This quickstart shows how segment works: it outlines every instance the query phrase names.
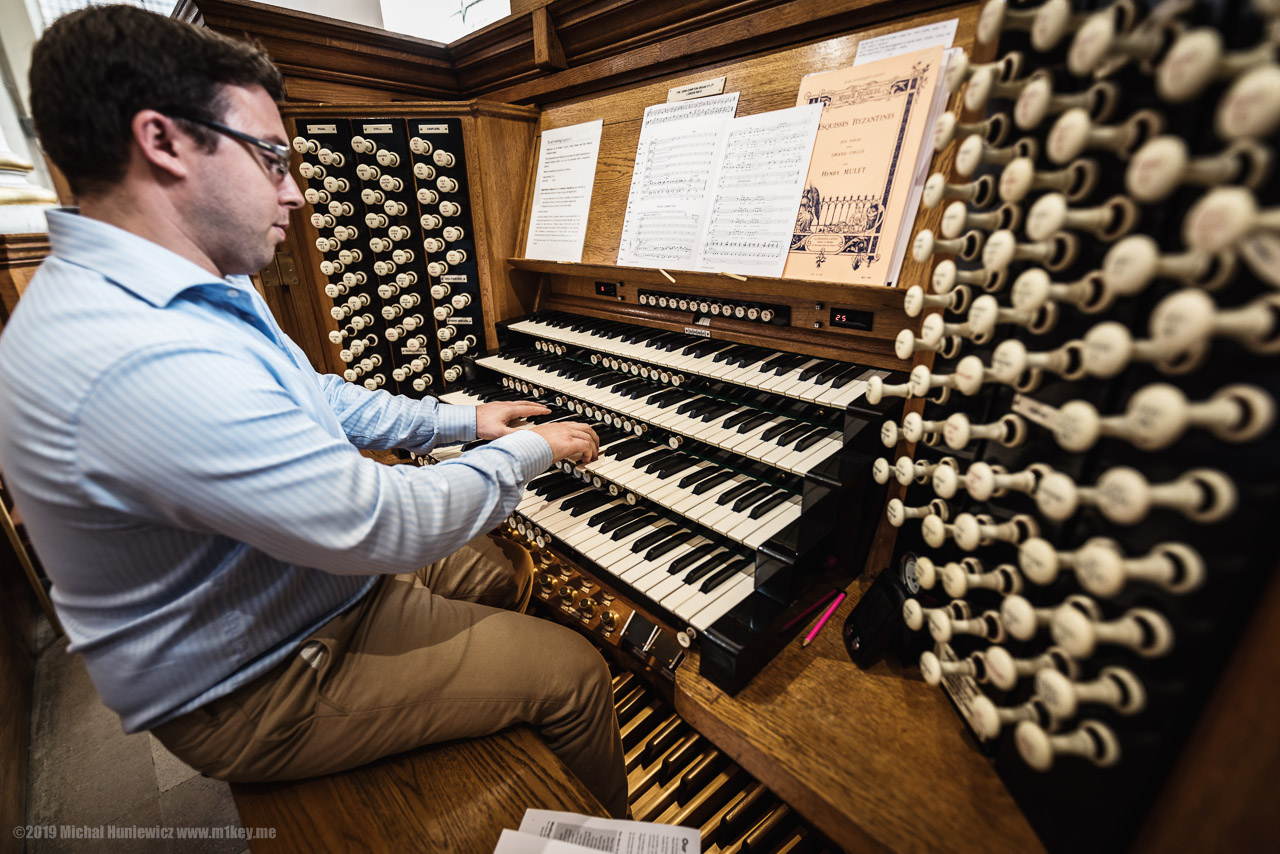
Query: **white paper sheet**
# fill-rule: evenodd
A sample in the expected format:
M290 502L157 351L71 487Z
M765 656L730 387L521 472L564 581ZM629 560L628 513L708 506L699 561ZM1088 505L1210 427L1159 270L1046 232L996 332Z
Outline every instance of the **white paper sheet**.
M530 259L577 262L581 260L601 138L603 119L546 131L542 135L525 256Z
M953 45L959 19L950 19L941 22L908 29L861 41L854 58L854 66L935 46L949 48Z
M695 100L658 104L646 108L640 134L617 262L621 266L659 267L676 270L694 269L696 247L716 178L725 128L737 110L738 92Z
M598 852L611 852L615 854L700 854L700 832L693 828L643 822L593 817L558 811L527 809L520 826L520 832L585 847Z
M498 844L495 848L493 854L598 854L598 849L551 839L546 839L531 833L523 833L508 829L503 829Z
M823 106L816 103L733 119L727 133L721 167L697 259L697 270L780 277L784 268Z
M939 85L934 89L934 98L930 108L925 135L925 144L922 148L913 179L912 189L904 212L906 227L899 232L886 282L887 285L894 286L898 281L907 250L915 236L914 224L925 184L929 176L934 154L932 145L933 129L938 118L945 109L949 95L945 86ZM945 79L946 70L949 63L964 55L963 48L951 48L943 52L943 59L938 79Z

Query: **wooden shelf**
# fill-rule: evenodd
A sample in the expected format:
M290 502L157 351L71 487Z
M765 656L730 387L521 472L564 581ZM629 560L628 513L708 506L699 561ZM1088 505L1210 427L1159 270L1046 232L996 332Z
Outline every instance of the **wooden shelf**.
M801 288L807 298L820 298L828 302L863 304L876 307L901 308L902 292L894 287L836 283L820 280L756 276L731 276L727 274L685 271L666 271L674 281L669 280L659 269L588 263L549 261L511 257L508 262L513 268L539 273L568 275L657 286L666 291L687 289L692 293L707 293L732 299L733 292L726 292L726 287L751 294L793 298Z
M805 649L797 638L738 694L732 697L700 677L695 654L677 672L676 707L681 716L848 851L936 851L1026 854L1044 849L1003 784L939 688L925 684L915 669L884 662L863 671L848 659L841 640L842 623L869 581L859 579L819 637Z
M594 291L594 281L606 281L663 292L717 299L734 299L787 306L790 310L790 326L767 324L718 316L705 319L707 331L725 339L840 360L852 361L892 370L910 370L910 363L896 358L892 341L909 320L904 313L902 291L893 287L839 284L823 281L753 276L734 278L722 273L669 272L674 284L658 269L591 263L562 262L509 258L508 262L514 269L543 275L548 286L541 289L538 309L556 309L679 331L688 327L692 313L639 305L635 294L620 290L618 298L599 297ZM829 327L829 308L838 307L871 312L873 320L869 331Z

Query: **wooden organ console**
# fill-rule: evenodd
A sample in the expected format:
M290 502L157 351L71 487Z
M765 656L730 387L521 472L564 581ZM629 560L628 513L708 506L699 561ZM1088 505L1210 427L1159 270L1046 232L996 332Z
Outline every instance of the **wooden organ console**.
M537 398L558 417L590 420L602 436L601 460L536 477L500 532L534 553L543 613L585 632L618 663L617 693L637 817L702 826L705 850L1153 850L1275 844L1261 812L1280 773L1278 665L1280 593L1266 520L1276 510L1273 341L1277 329L1273 258L1276 25L1267 2L882 3L864 0L659 4L551 0L446 47L236 0L193 0L178 11L213 28L260 40L287 74L286 119L308 203L261 283L282 322L317 365L370 387L453 402ZM900 280L891 288L624 267L615 264L642 113L674 87L724 75L743 116L793 105L800 76L850 65L861 39L954 17L965 60L949 67L950 111L935 127L936 157ZM522 258L539 136L545 131L603 117L603 133L583 260L571 264ZM907 599L890 657L855 667L837 628L883 574ZM851 592L828 629L806 650L795 640L807 610L833 587Z

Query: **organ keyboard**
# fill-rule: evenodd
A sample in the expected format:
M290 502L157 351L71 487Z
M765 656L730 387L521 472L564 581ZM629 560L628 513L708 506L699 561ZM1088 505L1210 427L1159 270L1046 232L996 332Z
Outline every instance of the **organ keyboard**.
M531 482L507 524L536 548L566 555L581 568L649 606L688 645L785 570L775 586L804 590L798 578L834 537L838 496L866 465L855 450L862 427L891 403L868 409L867 388L890 373L848 362L560 312L546 312L505 324L499 353L476 358L477 379L465 389L440 396L446 404L534 398L552 411L531 421L587 420L601 437L599 459L580 467L568 462ZM710 678L735 689L767 661L770 630L756 625L748 651Z

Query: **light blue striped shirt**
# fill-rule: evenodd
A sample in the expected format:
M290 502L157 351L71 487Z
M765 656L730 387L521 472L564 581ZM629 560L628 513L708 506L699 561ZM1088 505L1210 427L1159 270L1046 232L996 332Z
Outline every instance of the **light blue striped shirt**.
M245 276L221 279L144 238L66 210L48 213L52 255L40 268L0 338L0 466L25 518L32 541L53 583L52 598L75 651L82 654L104 702L119 714L126 732L147 729L233 691L288 657L304 637L368 592L376 574L407 572L445 556L497 524L517 503L527 480L551 465L551 448L541 437L523 430L432 467L384 466L361 456L357 448L425 448L475 438L475 409L372 392L313 370Z

